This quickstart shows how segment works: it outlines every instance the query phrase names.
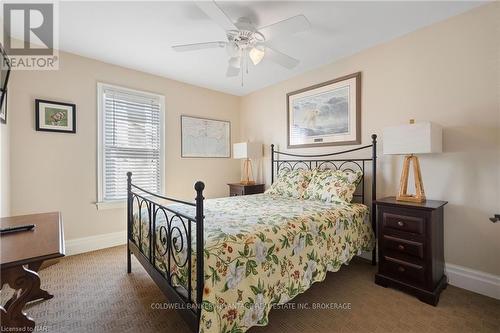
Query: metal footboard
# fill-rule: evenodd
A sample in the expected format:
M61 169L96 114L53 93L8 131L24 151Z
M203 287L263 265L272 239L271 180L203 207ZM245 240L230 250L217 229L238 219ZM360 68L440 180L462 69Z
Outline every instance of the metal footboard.
M204 258L203 254L204 244L203 222L204 218L204 199L203 195L204 183L199 181L194 186L196 193L195 203L185 201L167 197L152 193L133 184L132 179L132 172L127 172L127 272L131 274L131 255L134 255L166 296L170 302L180 304L181 314L194 331L198 331L204 285ZM158 203L158 199L192 207L194 208L194 217L180 209ZM184 269L188 278L184 281L183 274L179 274ZM193 259L197 259L194 273L193 271ZM194 289L192 281L195 273L196 279ZM193 250L193 238L195 246Z

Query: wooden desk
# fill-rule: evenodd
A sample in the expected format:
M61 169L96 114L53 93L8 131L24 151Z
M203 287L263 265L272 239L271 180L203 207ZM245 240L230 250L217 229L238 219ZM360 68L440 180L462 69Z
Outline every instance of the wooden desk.
M40 279L37 272L44 260L58 258L64 256L64 243L62 218L59 212L0 218L0 226L2 227L31 224L35 224L35 228L30 231L23 231L0 235L0 265L1 269L0 278L0 288L7 284L16 291L12 297L4 306L0 306L0 319L2 331L6 328L25 328L32 331L36 323L22 311L25 304L32 301L51 298L54 296L40 288Z

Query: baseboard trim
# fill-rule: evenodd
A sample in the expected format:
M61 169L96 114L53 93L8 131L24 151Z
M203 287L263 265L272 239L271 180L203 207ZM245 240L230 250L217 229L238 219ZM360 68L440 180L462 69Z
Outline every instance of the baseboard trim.
M449 284L460 288L497 299L500 299L500 276L498 276L480 271L475 270L461 266L452 264L446 264L445 269Z
M65 241L65 245L66 255L74 255L120 245L126 244L126 231L121 231L112 233L104 234L81 238L68 240Z
M452 264L445 264L445 273L448 278L448 283L453 286L467 290L496 299L500 299L500 276L495 275L461 266ZM371 252L363 252L357 256L371 261Z
M365 252L361 252L363 253L357 255L358 257L371 261L372 259L372 254L371 250L370 252L363 251Z

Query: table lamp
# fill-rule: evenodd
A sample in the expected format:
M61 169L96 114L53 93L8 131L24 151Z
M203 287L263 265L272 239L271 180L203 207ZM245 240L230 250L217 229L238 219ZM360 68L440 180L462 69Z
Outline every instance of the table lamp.
M414 154L438 153L442 152L442 127L432 122L423 122L415 123L414 120L410 120L410 125L405 125L385 128L383 131L383 154L405 155L400 182L400 188L396 200L400 201L415 202L420 203L426 200L418 157ZM408 194L408 182L410 167L412 163L415 183L415 194Z
M251 159L254 159L262 157L262 144L246 142L236 143L233 146L233 159L245 159L243 167L243 173L242 178L240 183L244 185L252 185L256 183L253 179L253 175L252 164Z

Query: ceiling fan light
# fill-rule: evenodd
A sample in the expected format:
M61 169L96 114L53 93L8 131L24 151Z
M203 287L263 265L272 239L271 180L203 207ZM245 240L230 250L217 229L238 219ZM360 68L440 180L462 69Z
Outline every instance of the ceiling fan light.
M237 68L239 69L241 66L241 62L240 57L231 57L228 62L230 67Z
M249 53L249 56L253 64L256 65L261 62L265 54L265 51L262 49L255 47L251 49Z

